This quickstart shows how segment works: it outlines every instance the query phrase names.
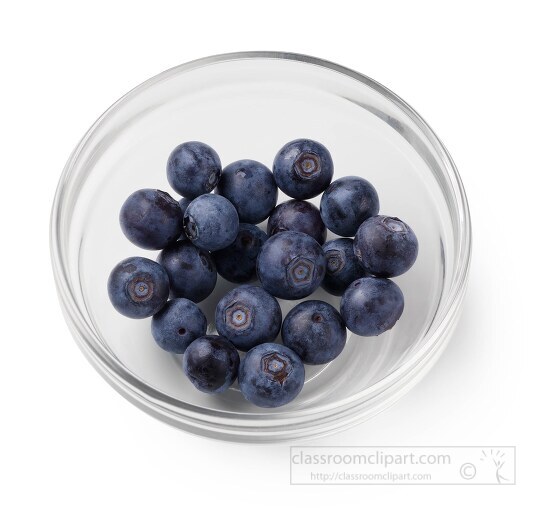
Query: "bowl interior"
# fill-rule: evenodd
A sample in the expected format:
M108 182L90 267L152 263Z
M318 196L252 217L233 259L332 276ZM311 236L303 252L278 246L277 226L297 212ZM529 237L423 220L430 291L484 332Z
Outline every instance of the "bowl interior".
M61 247L72 297L95 337L95 348L103 349L145 385L169 397L184 408L191 406L209 413L284 414L334 404L366 390L402 365L420 348L440 317L455 267L456 218L444 163L410 116L385 92L339 71L303 61L256 57L192 64L169 71L140 86L109 110L83 141L69 166L60 226ZM405 295L405 312L396 327L377 338L362 338L349 333L346 347L338 359L323 367L306 367L306 385L296 400L279 410L266 411L247 404L236 387L215 398L196 391L182 373L180 356L170 355L156 346L150 333L150 320L130 320L116 313L107 298L106 281L113 266L124 257L139 255L155 259L158 253L140 250L125 239L118 224L119 209L127 196L136 189L147 187L163 189L177 198L166 181L165 166L168 155L177 144L189 140L201 140L216 148L224 165L241 158L256 159L271 167L275 153L283 144L298 137L314 138L329 147L335 166L335 178L350 175L363 176L375 185L381 200L381 213L400 217L413 227L421 246L417 262L409 272L395 279ZM234 285L219 277L215 292L200 305L209 320L209 333L214 333L213 314L218 299ZM339 299L320 289L309 298L324 299L339 309ZM297 303L280 300L284 315ZM281 192L279 202L287 199Z

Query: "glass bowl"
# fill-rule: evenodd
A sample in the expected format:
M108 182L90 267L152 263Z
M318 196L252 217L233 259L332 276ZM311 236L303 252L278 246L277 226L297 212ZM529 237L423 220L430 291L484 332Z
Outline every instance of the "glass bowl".
M233 441L262 442L307 438L334 432L364 420L392 404L425 374L445 347L459 315L471 256L471 230L466 196L453 161L436 135L415 111L389 90L367 77L336 64L301 55L266 52L246 52L205 58L170 69L136 87L107 110L85 135L69 159L61 177L53 205L51 225L51 245L53 268L61 304L71 331L88 359L115 389L145 411L167 423L196 434ZM394 329L376 338L363 338L350 333L343 353L328 365L306 368L306 383L300 395L287 406L270 410L257 408L245 401L236 385L219 397L199 393L183 375L180 357L157 348L149 331L150 320L130 320L114 311L107 296L106 281L113 266L124 257L139 255L155 259L157 252L139 250L124 238L118 223L119 208L129 194L142 187L158 188L173 193L166 180L165 165L169 153L179 142L201 140L216 148L224 164L247 157L271 165L276 152L284 143L299 137L313 138L327 146L335 163L335 178L350 175L364 176L375 185L381 199L381 213L403 218L416 232L420 246L418 260L410 271L395 279L405 295L405 311ZM217 301L232 285L219 277L215 292L200 305L210 322L208 333L214 333L213 312ZM339 309L339 299L320 289L309 298L324 299ZM298 302L280 301L284 315Z

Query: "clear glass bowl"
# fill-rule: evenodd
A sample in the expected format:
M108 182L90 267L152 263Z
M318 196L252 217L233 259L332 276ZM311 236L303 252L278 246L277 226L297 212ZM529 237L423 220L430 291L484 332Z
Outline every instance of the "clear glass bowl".
M467 201L458 173L445 147L421 117L396 95L369 78L338 65L306 56L268 52L250 52L209 57L173 68L139 85L108 109L89 130L71 156L63 172L54 201L51 225L51 246L53 267L61 304L72 333L89 360L115 389L142 409L169 424L197 434L234 441L263 442L304 438L332 433L370 417L393 403L424 375L442 351L456 323L465 288L471 253L471 233ZM252 158L269 165L281 145L297 137L309 137L324 143L332 153L336 176L362 175L376 186L381 200L381 213L398 216L411 225L418 237L421 249L413 269L396 279L405 296L405 312L394 329L374 339L350 335L342 355L327 366L307 367L305 388L291 404L272 410L258 409L244 400L236 386L221 396L209 396L196 391L182 373L180 358L158 349L149 332L150 320L130 320L116 313L108 299L105 281L116 262L133 254L155 258L157 253L139 250L125 239L118 224L119 207L131 192L142 187L160 188L170 192L165 173L166 158L176 145L189 139L207 142L217 150L224 164L243 158ZM200 305L212 324L216 301L233 285L220 278L212 296ZM338 307L340 300L319 289L311 298L323 299ZM281 301L284 315L296 302Z

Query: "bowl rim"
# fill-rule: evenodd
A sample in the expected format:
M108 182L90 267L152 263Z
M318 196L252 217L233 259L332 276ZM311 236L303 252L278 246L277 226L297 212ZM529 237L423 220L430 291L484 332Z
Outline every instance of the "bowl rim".
M71 154L62 172L53 202L50 223L50 243L52 266L59 298L67 323L81 349L96 368L118 391L150 413L184 429L193 430L215 437L230 437L235 435L221 430L214 432L221 421L235 421L236 424L225 424L229 429L246 430L252 435L263 426L276 429L280 421L290 421L288 425L307 428L316 421L328 421L327 412L361 415L359 408L371 397L385 395L390 406L389 389L397 386L407 373L414 373L433 356L456 320L465 290L471 261L472 237L468 203L460 175L448 151L432 129L414 109L393 92L369 77L333 62L302 54L272 51L246 51L213 55L188 62L166 70L139 84L112 104L95 122L85 134ZM444 171L453 194L458 220L457 250L455 268L442 317L431 333L423 338L417 352L378 382L353 395L328 404L317 405L310 408L291 412L285 411L231 412L192 405L164 394L146 383L124 367L105 347L101 338L88 322L78 305L68 277L63 244L60 237L62 217L64 213L65 193L75 164L88 141L119 107L151 86L172 76L210 65L233 61L255 59L268 59L300 62L325 68L352 78L387 98L409 117L431 144L445 167ZM277 437L277 433L265 430L268 436ZM331 431L339 428L332 424ZM255 419L254 425L247 423Z

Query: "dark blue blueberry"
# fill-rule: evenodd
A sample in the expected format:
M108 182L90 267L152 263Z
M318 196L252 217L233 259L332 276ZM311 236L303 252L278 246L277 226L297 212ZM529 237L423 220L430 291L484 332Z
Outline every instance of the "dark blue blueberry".
M191 200L184 197L178 201L182 212L182 216L184 214L187 208L191 201Z
M334 180L323 194L320 205L321 216L328 229L340 236L353 237L362 223L367 219L378 214L379 210L379 201L377 193L373 185L365 179L354 176L349 176Z
M163 250L156 259L167 271L170 280L171 296L178 298L186 298L196 303L200 302L210 295L216 285L217 277L216 267L209 253L196 247L187 240L181 240Z
M341 296L350 284L357 279L366 276L365 270L354 252L353 245L353 240L348 238L340 238L328 242L324 244L323 249L327 263L325 276L321 286L329 293L337 296Z
M145 318L151 316L160 310L165 304L169 296L169 279L165 269L157 263L149 259L140 257L130 257L117 264L112 271L108 280L108 292L111 302L117 311L130 318Z
M190 200L183 197L178 202L180 206L182 213L182 217L185 213L185 211L191 201ZM182 232L179 238L180 239L185 239L187 238L184 231L183 230L183 225L182 228Z
M169 157L167 165L167 175L169 183L176 192L185 197L192 199L209 192L217 185L221 174L221 163L218 154L209 146L200 142L192 141L181 144L174 149Z
M393 281L383 278L368 277L359 279L352 283L342 296L340 312L349 330L361 336L377 336L392 328L401 316L404 308L404 299L402 291Z
M168 301L160 311L153 316L151 327L152 335L159 346L166 351L178 354L183 354L191 342L200 337L206 335L207 321L199 307L189 300L184 298L179 298Z
M285 231L277 234L269 238L258 255L257 266L258 278L264 289L274 296L290 300L303 298L313 293L321 283L325 274L326 263L322 248L312 237L303 233L291 231Z
M246 351L258 344L273 341L277 336L281 326L282 316L280 307L276 299L260 287L248 285L243 285L228 292L219 302L216 308L215 321L218 333L226 338L241 350Z
M256 265L257 257L263 245L268 238L266 232L251 224L240 224L237 237L231 245L224 249L214 252L212 255L215 261L218 272L222 277L233 283L243 283L253 280L256 276Z
M276 204L278 196L278 190L272 172L263 164L253 160L240 160L230 164L224 168L216 192L225 197L235 206L241 222L256 224L266 219Z
M185 351L183 358L183 368L186 375L197 389L203 392L214 394L223 392L228 389L235 380L238 373L240 360L238 352L228 340L219 336L210 335L199 338L192 342Z
M273 172L276 183L283 192L293 198L301 200L312 198L324 191L329 185L333 176L333 163L329 151L321 144L315 141L307 139L297 139L286 144L277 154L274 161Z
M290 402L297 396L303 387L305 376L304 366L298 355L292 350L284 346L274 343L263 343L251 349L242 361L239 370L239 386L244 397L256 406L271 408L281 406Z
M182 214L179 204L168 194L160 190L148 189L141 189L130 195L124 203L120 211L119 220L123 233L133 243L141 248L155 250L161 249L176 241L182 232Z
M308 234L316 240L319 244L323 244L326 239L327 232L319 211L314 205L306 201L296 200L290 200L277 206L273 211L268 221L267 228L268 235L271 236L282 231L296 231Z
M327 303L319 300L308 300L299 304L290 311L285 318L282 328L282 338L284 345L295 351L305 364L311 364L315 365L328 363L336 358L342 351L346 343L347 333L345 323L336 309Z
M414 263L418 254L418 240L412 229L406 223L395 217L379 215L366 220L360 227L354 240L354 252L369 274L382 277L394 277L405 273Z
M214 251L226 248L235 240L239 229L239 221L237 212L232 204L224 197L214 194L206 194L198 197L191 202L184 213L184 230L187 237L198 247L205 250Z

